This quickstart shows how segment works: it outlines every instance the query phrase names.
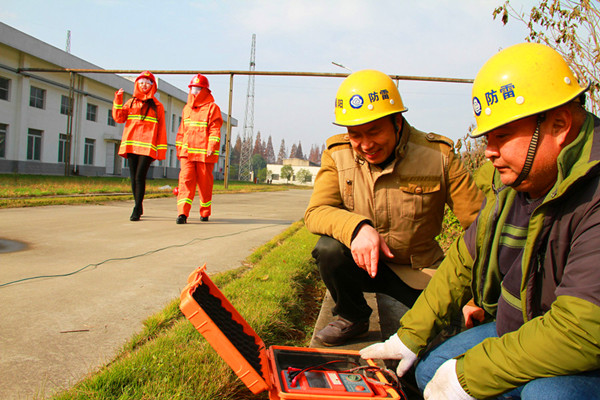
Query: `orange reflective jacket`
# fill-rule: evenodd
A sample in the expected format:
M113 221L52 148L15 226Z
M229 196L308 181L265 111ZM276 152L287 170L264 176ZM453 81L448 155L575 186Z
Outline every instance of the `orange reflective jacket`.
M186 158L190 161L197 161L209 163L217 163L220 151L220 145L221 127L223 123L220 108L214 103L214 99L209 89L204 89L196 95L188 94L188 101L183 110L182 117L182 122L179 128L176 139L177 154L179 158Z
M118 123L125 123L121 144L118 154L123 157L127 158L127 153L131 153L141 155L146 155L159 160L165 159L167 147L167 139L166 128L163 105L154 96L156 89L155 83L146 95L139 90L136 82L134 89L134 97L123 104L123 95L117 92L114 99L112 113L114 120ZM153 99L156 106L156 112L144 101Z

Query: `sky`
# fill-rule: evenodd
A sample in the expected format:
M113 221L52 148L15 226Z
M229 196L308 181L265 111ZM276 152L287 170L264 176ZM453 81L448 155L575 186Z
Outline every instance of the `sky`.
M349 73L332 62L341 64L350 70L376 69L392 75L473 79L486 60L503 48L523 42L527 32L524 25L515 20L505 26L491 14L505 0L307 0L297 1L275 0L179 0L175 1L101 0L0 0L0 21L60 49L66 48L67 31L71 32L71 54L106 69L211 71L248 70L250 66L252 35L256 33L255 66L256 71L273 71ZM332 124L334 97L343 78L255 76L254 92L253 135L259 132L264 140L271 136L276 155L283 139L289 152L291 144L301 142L305 157L313 145L321 146L329 136L346 131ZM455 140L464 137L474 120L471 104L471 84L445 83L401 80L398 87L407 110L404 116L409 123L419 130L441 134ZM238 120L238 127L232 129L232 141L244 132L249 76L235 75L231 115ZM207 75L217 104L227 114L229 98L229 75ZM158 75L164 80L185 91L193 75ZM510 3L518 10L528 11L535 2L531 0L514 0Z

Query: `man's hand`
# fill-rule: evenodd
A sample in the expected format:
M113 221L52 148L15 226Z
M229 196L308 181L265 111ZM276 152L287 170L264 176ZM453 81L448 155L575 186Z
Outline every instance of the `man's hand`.
M477 400L465 392L458 380L456 373L456 359L450 359L443 363L437 370L434 376L424 389L424 400Z
M365 359L394 359L401 360L397 368L397 375L400 377L404 375L417 360L416 354L414 353L403 344L397 334L393 334L389 339L382 343L377 343L360 350L361 357Z
M385 242L381 236L373 227L368 224L363 224L351 244L351 253L356 264L361 268L368 272L373 279L376 276L377 272L380 251L389 258L393 258L393 255Z
M483 309L475 305L474 302L470 301L463 308L462 312L465 319L465 325L468 330L474 326L474 321L476 320L481 323L485 319L485 314Z

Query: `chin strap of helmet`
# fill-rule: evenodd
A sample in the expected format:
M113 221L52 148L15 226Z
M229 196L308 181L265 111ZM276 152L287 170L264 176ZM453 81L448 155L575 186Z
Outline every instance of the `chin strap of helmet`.
M517 178L513 183L507 186L515 187L519 186L527 177L531 169L535 156L538 147L539 135L540 128L541 124L545 119L545 114L543 113L538 115L536 128L531 138L524 165L520 173Z

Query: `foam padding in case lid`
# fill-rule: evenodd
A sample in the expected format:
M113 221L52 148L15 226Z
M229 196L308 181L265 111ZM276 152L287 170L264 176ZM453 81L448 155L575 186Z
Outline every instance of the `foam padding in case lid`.
M264 343L210 279L206 272L206 264L195 270L188 278L188 283L181 293L180 309L186 317L193 325L206 339L213 348L233 370L236 374L251 391L256 394L269 389L269 378L267 354Z

